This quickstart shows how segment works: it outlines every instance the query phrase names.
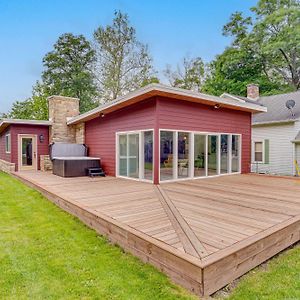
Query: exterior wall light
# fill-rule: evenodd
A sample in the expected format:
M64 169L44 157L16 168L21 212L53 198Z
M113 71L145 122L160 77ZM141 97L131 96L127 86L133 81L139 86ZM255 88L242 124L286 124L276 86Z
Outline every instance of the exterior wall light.
M40 143L43 143L45 139L44 135L42 133L41 135L40 133L39 138Z
M222 106L221 105L217 103L217 104L214 105L215 110L216 109L218 109Z

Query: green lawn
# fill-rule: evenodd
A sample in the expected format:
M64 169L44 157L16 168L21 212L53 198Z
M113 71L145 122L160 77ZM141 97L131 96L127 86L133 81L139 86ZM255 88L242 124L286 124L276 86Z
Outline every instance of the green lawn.
M170 282L167 277L152 267L142 263L131 255L125 253L118 247L112 245L84 225L80 221L53 205L37 192L27 187L15 179L0 172L0 299L148 299L197 299ZM234 300L239 299L247 300L258 299L300 299L300 247L298 246L280 255L268 263L266 269L260 267L252 271L241 280L228 299Z
M78 220L64 212L48 201L36 191L27 187L13 178L0 172L0 299L119 299L197 299L172 283L166 277L152 266L144 264L132 256L123 252L120 248L109 244L106 239L97 235L95 231L89 229Z
M296 246L280 254L263 265L258 267L244 276L229 298L226 299L231 300L284 300L296 300L300 299L300 242Z

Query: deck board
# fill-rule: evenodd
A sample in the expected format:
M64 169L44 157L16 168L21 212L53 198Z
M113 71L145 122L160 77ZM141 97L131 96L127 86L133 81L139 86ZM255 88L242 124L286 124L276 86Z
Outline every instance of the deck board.
M62 178L49 173L28 171L15 173L15 176L40 190L50 199L68 211L76 215L86 223L144 260L155 265L167 273L177 282L197 293L210 294L276 253L300 239L300 180L253 175L237 175L160 184L159 190L153 184L110 177L100 178ZM225 269L228 274L223 275Z

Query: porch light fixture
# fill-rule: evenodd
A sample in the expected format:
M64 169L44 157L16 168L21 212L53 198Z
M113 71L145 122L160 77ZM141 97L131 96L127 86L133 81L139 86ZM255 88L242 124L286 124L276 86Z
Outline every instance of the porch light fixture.
M100 117L103 118L105 116L104 113L100 113Z
M222 106L221 105L217 103L217 104L214 105L215 110L216 109L218 109Z
M40 143L43 143L45 138L44 139L44 135L42 133L41 135L40 133L39 138Z

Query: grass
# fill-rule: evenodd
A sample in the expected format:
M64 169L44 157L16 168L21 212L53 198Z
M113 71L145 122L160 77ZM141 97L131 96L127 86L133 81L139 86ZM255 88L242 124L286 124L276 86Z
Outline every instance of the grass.
M246 275L242 279L227 300L283 300L281 299L292 300L300 299L300 242L297 245L281 253L267 262L251 271Z
M47 200L38 192L27 187L15 179L0 172L0 299L119 299L196 299L183 289L171 283L167 277L150 265L144 264L130 254L126 254L119 247L109 244L107 240L88 228L78 220L64 212Z
M171 283L167 277L151 266L143 263L129 254L124 253L120 248L112 245L104 238L96 234L96 232L88 228L77 219L66 213L44 198L41 194L9 176L0 172L0 299L121 299L198 299L181 288ZM233 290L217 293L214 298L225 298L231 300L300 299L300 244L282 253L266 263L250 272L241 279Z

